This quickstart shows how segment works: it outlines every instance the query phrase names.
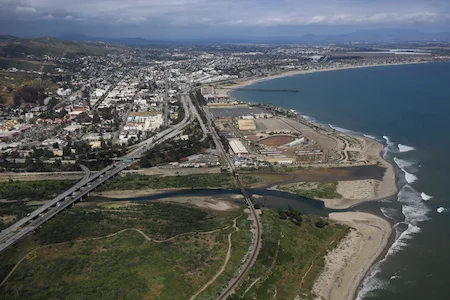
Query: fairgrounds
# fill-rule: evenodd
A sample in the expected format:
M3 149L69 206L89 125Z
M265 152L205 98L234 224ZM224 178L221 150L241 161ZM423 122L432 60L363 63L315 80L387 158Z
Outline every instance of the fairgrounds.
M296 136L292 135L287 135L281 134L283 135L275 135L266 137L261 139L257 141L258 143L267 146L272 146L276 147L284 145L289 143L295 140L296 138Z

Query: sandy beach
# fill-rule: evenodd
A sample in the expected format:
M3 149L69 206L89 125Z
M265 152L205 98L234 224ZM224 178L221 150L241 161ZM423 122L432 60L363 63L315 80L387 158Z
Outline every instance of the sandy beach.
M360 283L370 268L384 250L388 243L392 231L391 226L386 220L371 214L359 212L345 212L343 213L330 213L330 219L346 224L352 228L351 232L332 250L325 256L325 266L323 270L316 280L312 290L317 299L332 300L345 300L354 298Z
M216 199L212 197L203 197L175 197L158 201L162 202L181 203L183 204L196 206L200 208L217 211L227 211L239 209L239 206L228 201L220 200Z
M396 174L393 165L387 162L382 156L382 152L384 145L377 141L363 137L355 136L351 136L361 141L360 148L351 150L357 150L361 152L362 162L356 162L349 165L372 165L377 164L385 169L384 176L380 179L371 179L355 180L337 181L337 185L336 192L343 197L334 199L316 198L316 199L324 202L325 207L333 209L345 209L353 207L361 203L369 201L375 201L387 198L397 194L398 190L396 183ZM349 166L348 161L341 161L331 164L312 164L307 166L311 168L332 168ZM282 190L279 186L269 188L275 190Z
M337 187L337 192L343 196L339 199L321 199L327 208L338 209L344 209L352 207L364 202L380 200L397 194L398 190L396 183L396 174L393 165L389 163L382 157L381 153L384 147L385 146L377 141L366 138L357 137L365 141L363 152L367 159L381 165L385 170L384 177L380 180L366 180L344 181L339 181Z

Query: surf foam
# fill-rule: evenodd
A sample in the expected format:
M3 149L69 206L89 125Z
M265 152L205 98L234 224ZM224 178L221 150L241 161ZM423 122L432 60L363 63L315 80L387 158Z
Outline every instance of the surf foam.
M427 193L422 192L421 194L421 198L425 201L427 201L433 198L432 196L425 194Z
M414 147L406 145L400 144L398 144L399 151L400 153L412 151L417 150Z
M413 188L407 184L399 191L398 196L398 202L403 203L402 211L405 216L405 223L416 225L416 224L430 219L427 214L431 211L427 206L422 200L421 195Z
M383 139L385 139L387 145L386 149L386 153L387 151L392 152L397 152L396 145L396 143L391 141L389 137L387 136L383 136Z
M389 257L398 252L409 244L408 241L412 239L414 234L420 232L420 228L409 223L407 229L401 233L393 244L388 251L385 257L373 266L364 280L362 284L362 287L356 298L357 300L361 300L373 294L375 290L384 290L388 289L389 285L389 281L376 277L381 271L381 266ZM398 223L393 227L398 227L398 225L404 223ZM393 279L392 277L389 279Z
M448 209L447 209L443 207L439 207L437 210L438 213L448 212Z
M394 242L387 252L385 257L373 266L364 280L360 291L357 296L357 300L361 300L373 294L375 290L385 289L383 290L389 289L389 281L381 279L377 276L381 271L381 266L388 258L401 250L410 244L410 241L414 235L420 232L421 230L418 224L429 219L428 214L431 210L426 206L422 200L421 194L409 185L407 184L398 192L398 200L402 205L402 211L405 217L405 221L395 224L394 227L396 231L396 238ZM394 212L393 209L387 208L382 208L381 210L385 216L392 217ZM407 228L403 231L399 231L399 226L407 223Z
M363 136L369 138L370 139L377 140L378 142L378 140L375 136L366 134L363 134Z
M399 216L399 212L396 209L392 208L381 207L380 210L386 218L393 219L395 219L395 217Z
M410 168L410 167L414 166L414 163L409 161L404 160L394 157L394 161L400 169L404 172L406 181L410 184L418 180L418 177L415 175L407 171L406 168Z

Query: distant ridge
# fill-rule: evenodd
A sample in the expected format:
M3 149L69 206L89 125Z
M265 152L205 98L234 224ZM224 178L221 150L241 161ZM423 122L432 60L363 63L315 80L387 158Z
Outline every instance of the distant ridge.
M55 37L45 36L38 38L24 38L7 35L0 35L0 57L9 59L18 58L24 58L28 55L63 55L66 57L72 57L79 54L88 55L101 55L109 52L115 48L119 48L122 46L113 46L102 43L61 40Z
M134 45L136 46L153 45L176 44L181 42L166 41L156 40L150 40L138 37L134 38L116 38L96 37L92 37L84 35L76 34L67 34L58 36L59 39L69 41L75 41L94 42L96 41L109 43L113 44Z
M99 41L114 44L134 45L138 46L151 45L209 44L232 43L260 43L279 44L302 43L312 43L316 44L327 43L366 42L450 42L450 32L446 32L428 33L410 29L378 29L376 30L361 30L344 34L306 34L297 36L271 37L257 38L249 36L219 39L206 39L172 40L152 40L138 37L132 38L115 38L93 37L77 34L69 34L58 36L58 38L63 40L84 41Z

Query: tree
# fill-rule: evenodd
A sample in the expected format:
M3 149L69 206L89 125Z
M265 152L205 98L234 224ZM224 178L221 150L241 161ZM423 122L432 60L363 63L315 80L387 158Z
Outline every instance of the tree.
M282 219L287 219L287 215L286 214L282 209L278 209L279 218Z
M54 165L55 168L57 169L61 169L62 165L62 163L60 159L56 159Z
M56 141L54 144L53 142L53 148L55 149L59 149L59 145Z
M35 172L36 170L36 166L32 158L31 157L27 157L25 161L25 168L27 172Z
M324 228L327 224L328 226L328 222L326 222L322 219L318 219L320 220L316 221L315 226L319 228Z
M58 112L57 117L58 118L62 118L68 114L68 112L64 109L62 109Z
M15 93L13 98L14 106L15 107L20 107L21 102L21 98L19 94Z

